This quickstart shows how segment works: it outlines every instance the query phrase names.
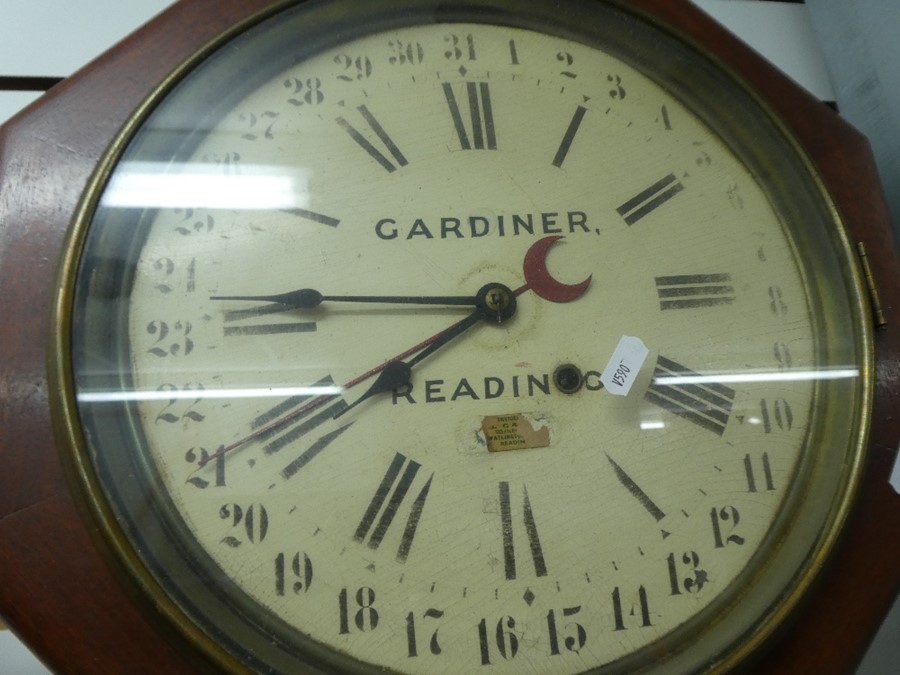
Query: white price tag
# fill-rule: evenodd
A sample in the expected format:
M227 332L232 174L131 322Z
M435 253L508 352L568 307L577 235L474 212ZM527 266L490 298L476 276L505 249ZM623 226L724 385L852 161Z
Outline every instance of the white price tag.
M623 336L603 371L600 380L605 387L611 394L619 396L626 396L629 392L649 353L648 349L639 338L630 336Z

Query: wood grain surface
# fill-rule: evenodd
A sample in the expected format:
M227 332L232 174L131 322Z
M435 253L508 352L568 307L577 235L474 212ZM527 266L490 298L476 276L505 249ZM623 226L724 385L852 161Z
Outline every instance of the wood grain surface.
M98 160L135 107L178 65L229 26L270 5L270 0L188 0L177 4L0 129L0 354L0 612L6 622L56 671L64 673L190 673L204 668L120 579L96 544L95 537L70 493L54 438L48 405L47 362L51 310L56 288L56 272L70 218ZM632 4L657 15L716 54L764 95L816 161L854 240L866 243L889 326L876 332L877 382L875 415L866 477L843 540L808 604L793 618L793 625L751 670L770 673L851 673L897 593L900 582L900 497L889 487L888 476L897 454L900 381L900 315L900 266L867 142L832 112L687 3L670 0L633 0Z

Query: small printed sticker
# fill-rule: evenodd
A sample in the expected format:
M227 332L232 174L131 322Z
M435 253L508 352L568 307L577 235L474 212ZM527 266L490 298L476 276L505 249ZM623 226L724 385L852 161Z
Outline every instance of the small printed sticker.
M482 421L482 428L489 452L501 452L550 446L550 430L546 422L524 414L511 414L484 417Z
M649 354L649 350L639 338L630 336L623 336L617 346L601 375L600 380L605 387L611 394L619 396L626 396L630 391L644 362Z

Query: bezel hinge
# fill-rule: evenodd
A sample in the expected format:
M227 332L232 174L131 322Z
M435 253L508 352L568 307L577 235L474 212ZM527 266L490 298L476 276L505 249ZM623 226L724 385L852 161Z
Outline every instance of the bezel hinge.
M857 242L856 246L864 277L872 310L874 326L878 329L883 329L888 325L882 308L879 291L868 259L866 247L863 242Z

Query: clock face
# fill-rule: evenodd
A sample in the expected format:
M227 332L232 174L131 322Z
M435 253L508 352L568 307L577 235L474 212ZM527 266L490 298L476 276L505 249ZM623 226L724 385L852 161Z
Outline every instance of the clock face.
M657 665L667 672L736 662L768 635L793 605L834 538L854 484L868 403L868 350L856 280L837 221L802 157L753 99L695 51L637 17L601 3L576 3L563 18L541 4L438 12L427 3L358 9L348 24L345 2L298 8L264 21L197 64L124 135L99 176L96 204L75 234L80 252L70 283L74 442L88 497L114 547L154 602L219 664L291 671L301 662L328 669L445 672L567 673Z

